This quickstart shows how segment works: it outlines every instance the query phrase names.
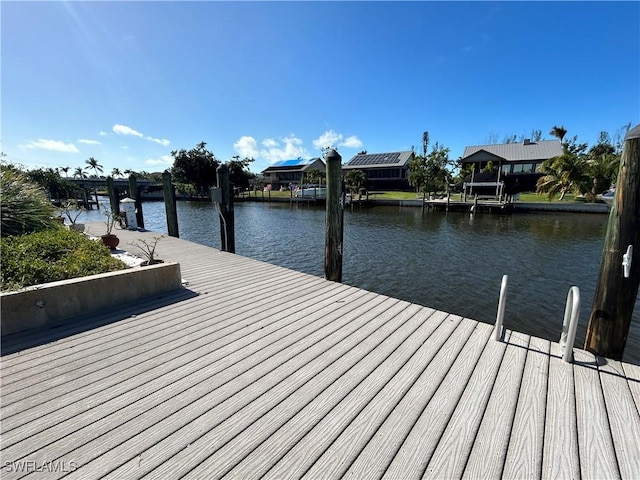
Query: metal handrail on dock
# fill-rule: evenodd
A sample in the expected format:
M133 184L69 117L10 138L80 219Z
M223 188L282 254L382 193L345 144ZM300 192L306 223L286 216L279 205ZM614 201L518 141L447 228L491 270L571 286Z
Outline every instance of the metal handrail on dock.
M501 286L498 309L497 314L496 321L494 329L494 340L499 342L502 338L503 334L503 325L504 315L506 304L506 298L508 279L508 275L503 275Z
M569 291L566 304L561 337L559 343L563 351L562 360L569 363L573 361L573 347L575 339L578 321L580 313L580 292L578 286L572 286Z
M565 312L561 337L559 341L563 353L562 360L569 363L573 361L573 347L575 339L580 312L580 292L578 286L573 286L569 291L565 308ZM501 341L503 337L503 327L508 280L508 275L503 275L496 319L493 335L494 341Z

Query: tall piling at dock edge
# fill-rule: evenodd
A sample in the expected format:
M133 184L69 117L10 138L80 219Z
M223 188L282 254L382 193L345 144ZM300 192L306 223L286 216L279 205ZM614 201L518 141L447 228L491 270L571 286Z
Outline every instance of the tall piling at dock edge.
M342 275L343 235L343 220L344 212L343 207L344 203L343 199L342 170L342 157L333 149L329 149L325 154L327 176L326 199L326 225L325 248L324 267L325 279L333 281L342 282Z
M235 253L235 231L234 210L233 187L230 181L229 174L229 169L227 165L222 164L217 169L217 183L221 193L221 201L219 204L220 228L221 242L221 250L231 253Z
M163 189L168 236L179 238L177 211L175 189L172 183L171 173L168 170L162 173L163 185Z
M593 353L618 360L622 359L628 335L632 315L640 281L640 124L627 133L624 143L613 205L610 211L601 264L586 335L585 349ZM622 263L631 263L627 268Z

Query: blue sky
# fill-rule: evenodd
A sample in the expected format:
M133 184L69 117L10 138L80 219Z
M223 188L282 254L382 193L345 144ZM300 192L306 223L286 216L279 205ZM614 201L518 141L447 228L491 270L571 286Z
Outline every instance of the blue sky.
M570 136L593 145L602 129L613 134L624 125L640 123L640 2L49 2L1 2L2 150L9 160L29 168L70 166L72 170L94 156L108 174L113 168L160 171L171 166L171 151L207 142L207 148L223 161L237 155L256 158L251 170L259 172L278 159L321 157L323 146L335 145L345 162L362 149L372 153L415 149L422 151L422 133L450 149L452 159L461 156L466 145L476 145L512 134L528 136L533 129L540 129L547 140L552 125L564 125Z

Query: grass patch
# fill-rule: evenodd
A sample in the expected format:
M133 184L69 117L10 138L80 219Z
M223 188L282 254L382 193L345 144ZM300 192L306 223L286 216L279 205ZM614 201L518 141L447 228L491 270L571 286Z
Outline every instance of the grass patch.
M527 193L520 193L517 202L536 203L547 203L560 202L559 197L549 200L549 199L546 193L525 192ZM576 198L576 195L572 194L566 194L564 198L561 202L563 203L579 201L584 201L583 197Z
M60 228L25 235L1 238L1 267L0 274L2 291L9 291L39 284L120 270L127 267L124 263L112 257L109 249L100 242L91 240L77 231Z

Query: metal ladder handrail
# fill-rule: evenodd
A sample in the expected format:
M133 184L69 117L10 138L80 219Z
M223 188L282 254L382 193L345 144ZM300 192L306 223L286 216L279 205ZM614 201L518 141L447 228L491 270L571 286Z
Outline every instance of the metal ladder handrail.
M563 350L563 355L562 360L569 363L573 361L573 345L574 345L578 322L580 314L580 289L576 286L572 286L568 292L563 323L563 327L559 343Z
M573 349L580 313L580 289L576 286L572 286L568 292L562 331L559 343L563 353L562 360L569 363L573 361ZM503 334L503 327L508 280L508 275L503 275L501 286L499 301L493 336L495 341L501 341Z
M506 304L506 298L508 279L508 275L503 275L501 286L498 309L496 319L494 330L494 340L499 342L502 338L503 332L503 323Z

